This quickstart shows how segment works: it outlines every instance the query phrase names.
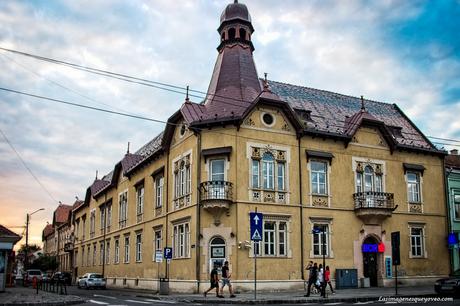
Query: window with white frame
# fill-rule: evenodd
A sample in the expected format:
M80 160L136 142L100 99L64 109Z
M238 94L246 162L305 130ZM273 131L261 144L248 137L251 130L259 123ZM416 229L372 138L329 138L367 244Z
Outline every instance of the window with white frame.
M110 240L106 241L105 259L105 263L108 264L110 264L110 241L108 241Z
M119 228L123 228L126 227L127 223L127 218L128 214L127 209L128 211L128 193L129 192L125 191L119 194Z
M256 189L273 190L279 190L281 191L286 189L286 171L285 164L284 160L277 160L271 152L268 151L264 153L260 159L253 158L251 162L251 166L252 188Z
M96 265L97 251L97 245L95 242L93 245L93 250L92 265L94 266Z
M157 208L161 208L163 205L163 194L164 176L162 175L158 175L155 179L155 189L156 193L155 202L155 207Z
M95 226L96 212L94 208L90 213L90 236L91 238L94 237L95 233Z
M136 212L137 216L141 216L143 214L144 204L144 185L142 184L136 187ZM143 220L139 220L139 217L138 222Z
M356 171L356 193L367 192L383 192L382 166L377 164L370 164L364 165L359 162Z
M100 228L102 233L104 229L105 228L106 220L106 211L104 206L101 206L100 209Z
M86 260L85 255L85 248L83 245L81 255L81 265L84 266L85 266L85 258Z
M119 263L120 247L119 243L119 239L116 239L114 243L115 244L114 247L115 247L114 252L115 252L114 257L114 263L117 264Z
M408 171L406 174L407 185L408 201L411 203L421 203L420 184L420 173L416 172L412 172Z
M124 263L129 263L130 257L130 238L129 236L125 236L124 239Z
M209 164L210 166L210 180L213 181L224 181L225 179L225 159L221 158L219 159L211 159Z
M87 260L86 265L89 266L91 265L91 248L89 244L87 247Z
M189 223L187 222L188 223L183 223L174 225L173 234L173 246L174 258L185 258L189 257L190 239L190 234Z
M85 239L86 229L86 216L85 216L83 217L82 218L82 241L86 240Z
M142 235L143 234L139 233L137 234L136 235L136 262L141 262L142 260Z
M100 242L100 258L99 263L101 266L104 262L104 256L105 258L104 253L105 253L104 242Z
M264 256L283 257L288 255L288 230L287 228L288 224L287 220L278 220L277 221L275 217L273 220L268 219L263 221L263 228L262 241L254 243L254 252L259 256Z
M327 162L315 160L310 161L311 177L311 190L313 194L326 195L327 195L328 191L327 184Z
M112 215L112 204L108 204L106 210L107 208L107 217L106 221L107 225L107 229L110 230Z
M183 158L175 162L175 170L174 179L175 185L174 183L175 188L174 192L175 198L179 198L184 196L190 194L191 188L191 172L190 159L190 155L188 155Z
M455 219L460 219L460 190L454 190L452 196L453 203L454 209L454 215Z
M410 231L410 257L421 257L419 258L425 257L424 232L424 226L422 225L410 225L409 229Z
M155 252L153 255L153 260L155 260L155 254L158 252L162 252L162 230L160 229L158 229L154 231L154 248Z
M324 256L328 257L329 255L330 244L329 241L329 224L321 223L314 223L312 233L313 237L312 241L313 247L313 256Z

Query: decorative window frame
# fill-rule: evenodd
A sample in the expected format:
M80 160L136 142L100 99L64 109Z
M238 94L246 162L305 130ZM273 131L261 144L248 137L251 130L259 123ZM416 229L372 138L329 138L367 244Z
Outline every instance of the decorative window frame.
M96 209L94 208L90 210L90 238L93 238L95 236L96 220Z
M328 240L327 251L327 255L329 255L324 257L327 258L333 259L334 257L333 245L332 241L333 233L333 218L331 217L319 217L311 216L310 218L309 216L310 229L309 233L311 236L310 250L309 255L311 259L323 258L323 256L321 255L315 255L314 252L314 245L313 232L314 226L318 224L321 225L327 225L328 227L327 242Z
M249 257L252 258L254 257L254 251L257 243L258 244L259 252L256 257L273 258L293 258L292 252L290 240L291 240L292 226L292 216L285 214L271 214L263 213L262 240L258 242L251 241L251 247L249 251ZM263 254L264 252L264 226L266 221L271 222L276 222L277 224L275 231L275 255L267 255ZM279 243L278 239L279 227L279 222L286 222L286 238L285 244L286 255L279 255Z
M248 142L246 145L246 157L248 161L248 195L249 201L258 202L289 204L290 202L290 182L289 177L290 173L289 169L291 158L290 147L260 143ZM271 189L264 189L261 181L258 188L253 188L252 183L252 168L254 160L262 160L263 154L267 152L271 153L275 159L273 176L275 185L273 190ZM278 163L284 163L284 189L282 190L278 189ZM259 162L259 180L261 180L262 164Z
M276 124L276 118L277 116L270 111L261 111L260 114L260 122L265 126L269 128L271 128L275 126ZM270 115L273 119L273 122L271 124L267 124L264 120L263 118L265 114L266 114Z
M129 193L128 189L125 189L118 194L118 217L119 229L121 229L127 227L128 219L129 197ZM126 193L126 206L125 210L126 214L124 217L126 217L125 219L121 219L122 217L121 212L122 214L121 205L120 196Z
M172 199L173 209L176 210L183 208L183 207L191 205L191 201L193 192L192 184L193 180L193 158L192 151L191 149L175 157L171 162L171 176L173 179L173 195ZM179 179L180 164L184 161L185 172L184 176L185 182L185 189L184 194L177 195L178 184L177 180Z
M409 221L408 224L408 234L409 244L408 242L409 249L408 254L410 259L427 259L428 255L426 243L426 224L425 222L413 221ZM413 228L417 228L422 229L422 237L421 241L422 253L424 255L418 256L416 256L412 254L412 241L411 236L412 238L411 229Z
M123 263L125 264L129 264L130 260L130 252L131 244L130 237L129 233L127 234L125 234L123 238L124 243L123 246ZM126 244L126 241L128 241L128 244Z
M140 231L136 231L135 236L135 262L138 263L142 263L143 255L142 257L143 249L143 234L142 230ZM140 236L140 241L138 240L139 238Z
M314 205L314 197L325 198L327 198L327 208L331 208L331 201L332 197L330 183L331 172L332 168L331 164L332 164L329 160L320 158L313 157L308 159L307 164L307 169L309 177L309 195L308 193L310 206L316 206L325 207L322 205ZM325 164L326 166L326 194L321 194L313 193L312 174L311 166L312 162L321 162Z
M404 171L404 176L406 195L406 200L409 214L410 213L424 213L424 208L423 187L423 176L421 171L411 170ZM408 183L407 173L413 173L417 175L419 180L419 193L420 201L418 202L411 202L409 198Z
M115 237L114 238L114 264L119 264L120 262L120 241L119 236Z
M144 208L145 204L145 187L144 182L141 183L136 185L135 188L136 202L135 200L136 206L136 219L137 223L139 223L143 221Z
M374 176L379 174L382 178L382 192L386 192L386 179L387 173L386 166L386 162L383 160L374 159L357 157L352 157L352 170L354 182L354 187L355 185L354 192L356 193L358 189L357 178L357 173L364 171L365 167L369 165L373 168L374 172ZM376 167L380 165L380 168Z
M159 226L153 227L153 252L152 261L154 261L155 263L156 257L156 251L161 250L159 251L163 251L163 226L161 225ZM159 232L160 233L159 246L158 244L157 235L155 235Z
M206 163L207 163L207 167L206 165L205 170L207 175L208 181L211 181L212 179L212 168L211 170L213 160L223 160L224 162L224 181L227 181L228 179L228 173L230 169L230 163L229 159L227 155L221 155L223 154L219 155L213 155L212 157L208 157Z
M173 259L187 259L191 258L191 217L182 218L175 220L171 221L172 226L172 230L171 234L172 236L173 250ZM180 226L184 226L184 244L183 248L184 254L180 256L180 251L181 247L179 231ZM185 230L188 229L188 231ZM177 238L176 236L177 233Z

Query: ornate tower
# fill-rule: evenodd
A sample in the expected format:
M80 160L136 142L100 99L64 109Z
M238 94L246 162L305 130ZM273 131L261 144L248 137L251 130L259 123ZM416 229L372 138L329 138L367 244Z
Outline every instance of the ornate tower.
M220 35L220 43L217 49L219 53L216 62L208 90L208 94L205 100L205 105L208 111L219 113L220 117L225 117L237 114L244 110L259 95L262 90L261 86L257 73L253 58L254 47L251 41L251 37L254 30L247 7L236 0L233 3L228 5L224 10L221 15L219 28L217 29Z

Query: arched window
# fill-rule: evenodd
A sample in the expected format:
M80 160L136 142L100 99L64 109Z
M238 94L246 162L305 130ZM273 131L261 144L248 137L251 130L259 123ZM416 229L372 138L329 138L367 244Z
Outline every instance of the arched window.
M374 172L372 167L368 165L368 166L365 167L364 172L364 191L373 191L374 179Z
M263 154L262 163L263 188L266 189L274 189L274 158L272 154L267 152Z
M224 41L225 39L225 32L223 32L221 36L221 40Z
M228 31L228 36L229 40L231 40L235 39L236 33L236 32L235 28L230 28Z
M246 30L242 28L240 28L239 31L239 35L241 40L246 40Z
M219 237L216 237L212 239L210 244L213 245L225 245L225 242L223 238Z

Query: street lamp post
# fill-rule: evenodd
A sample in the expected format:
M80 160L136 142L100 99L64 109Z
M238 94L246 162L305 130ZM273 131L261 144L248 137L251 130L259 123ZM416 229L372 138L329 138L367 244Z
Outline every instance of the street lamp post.
M26 218L26 238L25 255L24 268L27 268L28 263L28 259L29 249L28 244L29 228L30 216L38 212L44 210L44 208L41 208L37 210L29 214L30 213L27 213Z

